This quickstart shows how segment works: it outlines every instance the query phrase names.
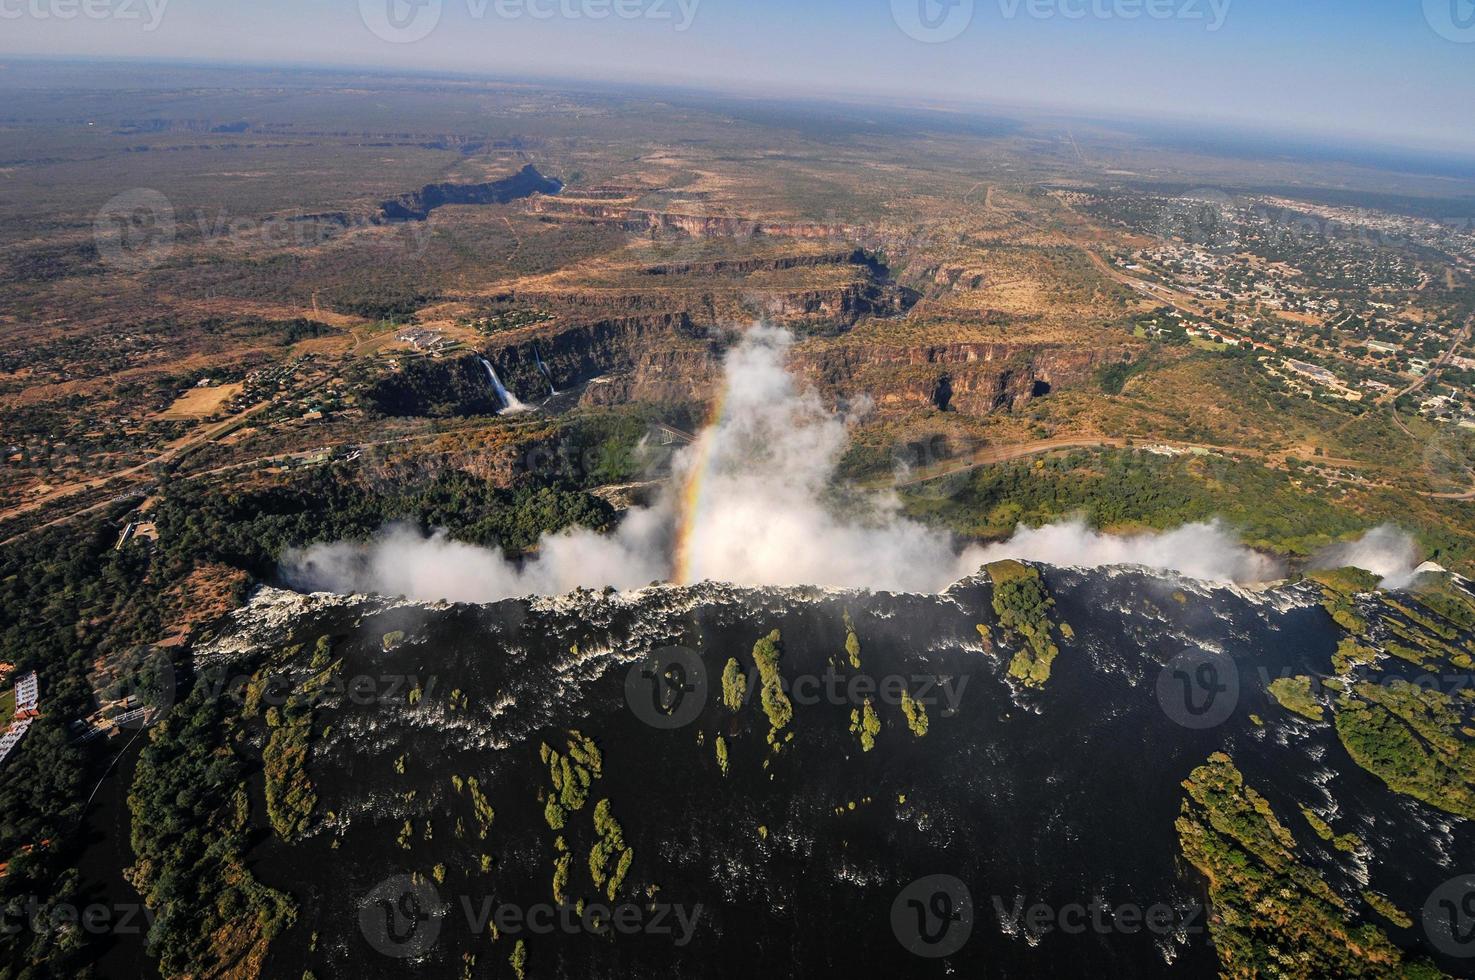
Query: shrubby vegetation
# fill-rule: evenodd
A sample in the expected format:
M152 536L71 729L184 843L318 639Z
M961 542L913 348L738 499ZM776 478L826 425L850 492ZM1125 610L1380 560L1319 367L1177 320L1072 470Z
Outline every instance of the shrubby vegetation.
M861 709L852 709L850 728L851 733L857 737L863 752L868 753L874 749L877 737L883 728L871 698L866 698Z
M1309 578L1321 585L1323 592L1323 605L1338 625L1354 635L1362 635L1368 628L1368 624L1357 608L1356 596L1377 590L1378 577L1360 569L1352 568L1312 572Z
M1148 368L1151 363L1147 358L1134 361L1119 361L1099 369L1096 378L1103 393L1110 395L1120 395L1130 379Z
M307 773L306 765L313 733L314 704L321 689L336 665L331 664L331 639L325 636L318 639L311 666L317 673L293 690L282 707L268 707L266 718L269 734L262 752L267 812L274 831L282 840L290 842L304 832L317 803L317 797Z
M1464 710L1456 699L1444 693L1407 684L1389 685L1363 682L1339 698L1335 722L1340 739L1354 761L1387 783L1391 788L1468 819L1475 819L1475 743L1461 730L1467 727Z
M1402 977L1429 980L1442 976L1430 963L1411 963L1386 934L1371 924L1354 925L1355 913L1314 868L1301 861L1294 836L1279 820L1267 800L1248 785L1228 755L1216 754L1183 783L1187 795L1176 825L1185 858L1206 877L1214 914L1207 921L1224 977L1270 976L1316 980L1323 977Z
M857 670L861 669L861 658L862 648L852 619L848 610L844 614L844 620L846 632L845 649L851 667Z
M590 852L589 862L590 873L596 888L602 888L610 902L614 902L633 861L633 850L626 847L621 826L613 816L609 799L604 799L597 804L594 813L594 827L598 837ZM610 868L611 861L615 866Z
M1054 604L1037 569L1015 561L1004 561L989 565L987 569L994 586L992 604L1003 628L1021 638L1024 644L1015 655L1009 667L1009 675L1029 687L1041 688L1048 681L1053 663L1060 651L1050 637L1052 626L1049 615Z
M250 846L249 799L243 780L247 768L230 746L230 734L236 723L227 712L228 701L211 695L208 684L199 684L165 721L150 732L150 743L142 754L128 800L132 819L132 845L136 860L128 876L157 916L147 939L164 975L202 975L232 968L246 970L264 954L265 944L293 923L296 913L292 899L257 882L244 861Z
M1284 708L1312 721L1319 722L1324 721L1324 710L1317 700L1313 691L1313 679L1307 675L1285 678L1278 678L1270 683L1269 692Z
M1333 667L1343 674L1365 671L1349 683L1328 683L1338 695L1332 705L1336 732L1352 760L1395 790L1467 819L1475 816L1475 721L1470 716L1470 692L1456 694L1366 670L1384 652L1423 670L1438 672L1445 663L1458 670L1470 669L1475 642L1469 635L1475 620L1475 600L1449 578L1424 576L1415 592L1396 596L1376 590L1376 578L1354 568L1312 574L1322 588L1326 607L1337 623L1352 635L1343 639L1333 659ZM1290 708L1311 717L1309 679L1299 678L1273 682L1270 692ZM1353 600L1364 594L1361 609Z
M730 658L726 664L722 675L723 689L723 703L731 711L735 712L741 709L746 697L747 687L747 678L736 658Z
M564 829L567 815L583 809L592 782L602 776L602 757L594 741L576 732L571 732L566 742L567 754L561 754L544 743L540 748L540 758L547 767L552 788L546 800L545 815L552 830Z
M366 538L390 522L405 519L426 529L446 527L461 541L491 547L499 546L513 553L533 547L544 534L575 526L602 528L614 518L608 504L581 491L545 486L503 490L461 472L441 473L437 478L410 486L372 489L356 481L350 469L320 468L289 484L226 492L196 483L172 486L155 512L166 569L188 562L216 561L246 570L263 579L274 574L279 557L287 548L322 541Z
M770 741L777 737L778 733L792 722L793 714L792 703L782 688L782 679L779 667L781 634L776 630L754 644L753 655L761 680L760 701L771 726Z
M903 691L901 706L909 728L918 737L925 737L929 729L929 720L925 705L913 699L908 691Z
M1095 527L1116 530L1173 528L1183 524L1221 518L1238 529L1251 546L1290 554L1307 555L1339 537L1364 530L1373 522L1319 495L1309 494L1292 484L1292 476L1254 463L1219 457L1164 457L1126 450L1062 454L1048 459L979 468L941 497L925 485L904 491L903 499L911 515L944 525L973 538L1004 538L1021 526L1039 526L1079 514Z
M161 638L179 599L167 587L195 566L195 558L170 551L154 562L140 549L113 550L117 532L108 519L114 511L105 509L88 523L39 531L0 550L0 660L15 664L19 671L39 671L43 715L33 723L20 748L0 768L0 860L9 864L0 880L0 902L39 897L44 908L54 903L80 904L75 866L85 836L76 832L84 801L103 770L88 766L107 746L95 743L89 750L75 746L66 722L89 715L94 706L87 679L97 658L118 659ZM73 927L55 931L0 933L0 961L33 964L38 973L49 970L65 975L88 958L89 934Z

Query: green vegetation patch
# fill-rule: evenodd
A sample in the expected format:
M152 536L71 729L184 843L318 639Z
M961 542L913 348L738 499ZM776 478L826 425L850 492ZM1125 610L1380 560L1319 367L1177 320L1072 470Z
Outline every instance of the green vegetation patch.
M909 728L917 738L925 737L929 729L929 720L925 705L912 698L909 692L903 690L902 695L901 706Z
M1315 722L1325 721L1324 709L1317 699L1313 689L1313 679L1307 675L1285 678L1278 678L1269 684L1269 692L1283 707L1292 712Z
M1009 667L1009 675L1029 687L1042 688L1049 679L1053 663L1060 651L1051 638L1051 623L1048 613L1055 605L1037 569L1015 561L1003 561L986 566L994 586L992 604L1003 628L1021 638L1024 645L1015 655Z
M981 467L965 475L948 477L943 492L929 483L905 489L902 496L908 514L975 538L1005 539L1021 526L1037 527L1082 514L1091 526L1116 531L1140 529L1167 530L1184 524L1221 519L1238 530L1249 547L1288 554L1309 555L1343 536L1364 532L1374 519L1333 502L1326 494L1310 493L1295 483L1296 476L1268 468L1259 462L1216 455L1165 457L1131 449L1064 452L1041 459ZM1406 506L1379 517L1407 518Z
M1409 684L1381 684L1360 682L1338 700L1335 723L1339 739L1356 763L1388 784L1390 788L1460 816L1475 819L1475 745L1462 730L1470 726L1466 710L1450 695Z
M728 743L724 737L720 735L715 739L715 750L717 762L722 773L725 777L729 772L730 764Z
M612 814L610 800L604 799L596 805L594 813L594 826L598 837L591 849L589 860L590 873L596 887L604 889L608 900L614 902L633 861L633 851L625 845L622 827Z
M1338 625L1355 636L1366 635L1370 625L1357 607L1356 596L1376 591L1379 579L1366 571L1354 568L1310 572L1308 578L1322 586L1324 608Z
M861 658L862 648L850 613L846 610L844 618L846 633L845 648L848 660L852 668L857 670L861 669Z
M328 664L331 657L331 639L324 635L318 639L311 662L316 673L299 684L280 708L267 708L266 719L269 734L262 752L267 812L274 831L284 841L293 841L305 831L317 804L317 796L307 772L307 763L313 731L314 705L323 688L342 663Z
M725 666L722 677L723 687L723 703L731 711L736 712L741 709L745 699L747 690L747 679L736 658L730 658Z
M1420 604L1460 630L1468 632L1475 631L1475 598L1461 589L1447 576L1430 576L1421 576L1415 597Z
M561 754L544 743L540 747L540 759L547 768L552 789L545 799L545 818L550 828L556 831L564 828L567 814L581 810L585 807L591 783L602 775L603 759L594 741L573 730L566 740L566 752Z
M771 727L770 740L776 737L778 732L790 724L793 717L792 703L783 690L781 674L779 664L781 656L781 632L775 629L771 634L759 640L754 646L753 655L759 673L761 684L760 701Z
M874 749L877 737L882 729L882 724L871 699L867 697L861 709L853 709L851 715L850 732L857 737L863 752L868 753Z
M1348 978L1383 977L1435 978L1441 975L1430 964L1406 962L1404 953L1380 930L1371 924L1353 925L1353 912L1314 869L1298 860L1294 837L1276 816L1268 801L1247 784L1228 755L1216 754L1182 784L1187 792L1176 826L1185 858L1206 877L1214 913L1208 924L1224 977Z
M1411 928L1414 920L1397 908L1390 899L1380 893L1370 890L1366 890L1361 893L1364 900L1370 908L1392 924L1404 929Z
M236 722L225 714L225 700L211 695L209 683L200 683L164 722L152 730L142 753L128 798L135 862L127 874L149 908L159 913L149 933L149 946L165 976L253 974L270 941L294 923L297 911L290 897L260 884L248 868L245 857L250 847L249 797L244 787L245 767L230 746Z

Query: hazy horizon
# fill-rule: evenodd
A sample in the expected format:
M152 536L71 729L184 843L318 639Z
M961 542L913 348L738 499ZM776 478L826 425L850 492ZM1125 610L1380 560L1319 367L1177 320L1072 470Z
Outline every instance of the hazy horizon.
M872 0L860 4L823 0L795 8L764 0L480 0L267 0L244 10L216 0L0 0L0 18L6 22L0 57L122 59L220 65L417 72L702 88L738 94L800 98L879 98L952 107L1000 107L1127 117L1295 134L1334 134L1351 141L1459 153L1475 152L1475 114L1464 95L1475 88L1475 5L1466 0L1410 0L1399 4L1313 0L1287 7L1261 0Z

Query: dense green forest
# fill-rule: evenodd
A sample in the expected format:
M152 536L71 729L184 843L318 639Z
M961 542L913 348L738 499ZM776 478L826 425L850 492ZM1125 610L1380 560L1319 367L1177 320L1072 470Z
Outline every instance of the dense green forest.
M1221 519L1239 531L1249 546L1290 555L1306 555L1344 536L1359 532L1386 519L1418 532L1437 559L1466 560L1475 552L1475 537L1455 534L1445 527L1419 527L1406 507L1383 514L1362 515L1329 499L1325 493L1308 493L1293 481L1316 481L1312 474L1279 472L1258 464L1217 456L1166 457L1128 450L1071 452L1040 460L988 467L908 489L902 496L909 514L941 524L969 537L1005 538L1021 525L1036 527L1079 514L1095 527L1115 530L1172 528L1188 523Z
M542 534L571 526L606 527L615 515L606 503L566 483L500 489L456 471L424 484L387 487L365 483L349 467L328 467L304 472L287 484L226 491L192 480L165 482L153 515L159 531L158 545L114 549L119 521L130 505L123 504L90 521L42 531L9 546L0 558L0 659L40 672L44 713L0 772L0 859L10 863L0 882L0 900L14 918L32 897L41 898L43 918L52 906L82 904L76 869L83 803L107 762L102 745L74 746L66 724L95 710L88 677L98 659L114 663L167 634L178 597L170 591L199 568L216 563L246 570L254 580L270 579L284 549L321 541L367 537L390 521L408 521L427 529L444 527L461 540L518 552L534 545ZM86 958L87 933L74 927L0 933L0 961L32 967L7 966L0 977L73 976ZM191 718L172 720L164 742L151 746L140 771L201 769L200 797L188 806L209 808L209 826L217 826L221 801L208 794L230 787L229 767L193 756L178 732L213 730L208 704L187 703ZM200 937L177 935L166 918L158 928L169 949L190 949ZM628 447L595 458L596 470L614 472L629 464ZM188 691L187 662L175 663L183 698ZM167 800L139 801L153 815ZM178 823L187 816L171 811L157 815ZM214 850L200 861L225 860ZM169 882L154 885L166 899ZM599 425L583 435L596 439Z

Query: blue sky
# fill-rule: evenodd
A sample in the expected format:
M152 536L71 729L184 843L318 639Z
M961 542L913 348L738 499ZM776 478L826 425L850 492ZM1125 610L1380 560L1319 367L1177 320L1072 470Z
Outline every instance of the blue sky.
M764 0L28 0L0 0L0 54L110 56L459 70L498 75L704 84L771 94L882 94L903 99L1046 107L1239 123L1421 146L1475 148L1475 0Z

